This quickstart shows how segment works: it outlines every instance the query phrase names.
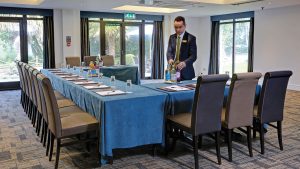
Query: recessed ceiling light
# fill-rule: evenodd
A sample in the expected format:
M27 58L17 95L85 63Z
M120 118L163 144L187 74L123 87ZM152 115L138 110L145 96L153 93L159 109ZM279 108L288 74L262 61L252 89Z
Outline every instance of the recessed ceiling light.
M0 0L0 3L13 4L17 4L32 5L39 5L45 0Z
M184 11L187 9L171 8L154 7L146 6L139 6L127 5L123 5L125 6L121 6L119 7L113 8L113 10L130 11L142 12L146 12L161 13L172 13Z
M216 4L221 4L219 5L225 4L240 3L246 2L250 0L184 0L182 1L195 2L201 3Z

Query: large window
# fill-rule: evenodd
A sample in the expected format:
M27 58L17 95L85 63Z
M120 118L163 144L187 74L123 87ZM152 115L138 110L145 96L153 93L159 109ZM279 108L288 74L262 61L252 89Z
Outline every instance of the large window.
M33 18L28 18L27 23L27 29L28 49L28 63L32 66L38 69L44 68L43 67L43 61L44 57L43 49L44 51L43 40L43 18L38 16Z
M250 18L241 18L243 19L220 20L219 41L219 73L223 74L228 73L230 74L248 72L249 45L250 35Z
M135 20L111 19L103 18L89 18L89 37L90 55L98 56L105 55L110 55L114 56L116 65L129 65L138 66L141 73L141 78L147 78L151 77L152 51L152 43L153 21Z
M91 21L89 23L89 37L90 51L90 55L93 56L100 56L101 51L100 46L100 24L99 19L95 19L94 23L92 18Z
M40 70L43 66L44 53L43 36L44 35L43 30L44 30L43 23L43 16L36 15L32 15L0 14L0 90L11 88L17 88L19 79L18 71L16 66L14 62L16 60L20 60L31 65Z

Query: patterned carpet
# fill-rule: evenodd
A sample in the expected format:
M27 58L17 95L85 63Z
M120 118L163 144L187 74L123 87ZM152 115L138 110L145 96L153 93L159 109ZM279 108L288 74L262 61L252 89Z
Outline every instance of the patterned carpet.
M253 140L254 155L253 159L249 157L245 138L240 142L233 142L233 162L227 162L227 147L224 142L221 147L222 161L222 166L216 164L216 159L214 141L204 136L203 147L199 152L199 164L201 168L276 168L280 169L285 168L300 168L300 92L292 91L288 91L286 100L285 111L285 119L283 125L283 133L284 151L280 151L278 147L277 134L274 129L270 129L266 135L266 152L264 156L259 153L259 140ZM31 168L35 169L44 168L54 168L55 155L51 162L48 161L48 157L45 156L45 149L40 143L35 131L19 103L20 91L0 91L0 169L13 168ZM113 165L107 165L100 167L106 169L111 168L146 169L150 168L152 169L167 168L176 169L194 168L193 151L180 142L167 158L160 151L156 157L151 156L151 146L140 147L132 149L120 150L114 151L115 157ZM85 146L75 145L74 146L62 148L61 153L59 168L97 168L97 161L95 151L87 152Z

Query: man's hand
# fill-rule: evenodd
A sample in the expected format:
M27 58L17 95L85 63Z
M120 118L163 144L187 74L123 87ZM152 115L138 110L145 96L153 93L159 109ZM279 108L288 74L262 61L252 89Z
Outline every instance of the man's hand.
M184 62L180 62L177 66L178 69L181 70L186 67L186 63Z
M168 64L170 65L174 63L174 60L173 59L169 59Z

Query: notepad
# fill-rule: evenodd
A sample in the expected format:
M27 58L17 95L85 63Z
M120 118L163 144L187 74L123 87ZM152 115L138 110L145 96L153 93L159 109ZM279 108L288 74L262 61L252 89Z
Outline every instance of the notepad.
M117 90L113 91L105 91L95 92L98 94L102 96L110 96L119 95L126 94L126 93L120 90Z
M173 86L169 86L161 88L161 89L169 91L187 91L192 89L186 87L175 85L171 85Z
M80 85L93 84L97 84L97 82L89 81L82 81L78 82L74 82L74 84Z
M77 78L65 78L65 80L70 81L77 81L79 79Z
M84 88L89 89L106 89L111 87L104 85L102 85L98 86L100 85L94 85L92 86L84 86Z
M61 75L57 77L66 78L71 78L71 76L67 75Z
M189 84L185 86L189 87L196 88L196 85L198 84Z

